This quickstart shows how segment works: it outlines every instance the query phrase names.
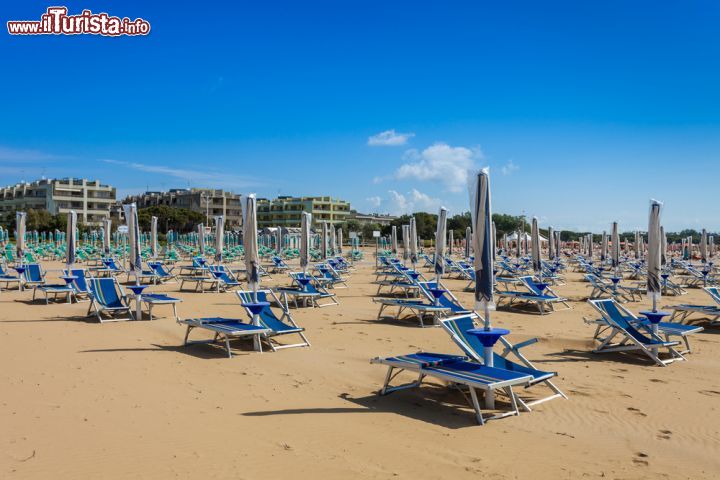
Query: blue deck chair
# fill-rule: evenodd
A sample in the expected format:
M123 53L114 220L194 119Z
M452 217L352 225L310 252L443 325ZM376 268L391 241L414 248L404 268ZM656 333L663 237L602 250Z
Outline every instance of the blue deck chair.
M232 352L230 344L230 340L234 338L254 338L256 349L262 352L262 346L260 338L271 331L266 328L242 322L241 320L221 317L206 317L204 318L182 319L177 322L187 326L186 332L184 340L184 345L198 344L213 344L221 342L225 345L228 358L232 358ZM209 340L199 340L189 341L190 332L195 329L199 329L208 331L213 334L213 339Z
M291 268L287 264L281 257L275 255L270 258L273 263L272 267L274 273L278 273L287 271Z
M257 291L257 302L268 302L272 305L263 308L259 315L259 325L271 330L265 337L269 342L271 349L275 351L286 348L311 346L309 342L303 333L305 329L297 325L290 314L290 312L284 308L279 298L270 289L264 289ZM293 344L281 344L275 341L274 337L291 334L298 334L301 338L302 342ZM236 293L242 303L253 303L255 298L253 291L237 291ZM279 317L271 307L275 304L280 306L282 314ZM252 321L253 316L249 309L245 308Z
M620 352L639 352L645 354L657 364L664 367L677 360L685 360L684 356L674 348L680 343L676 341L663 340L659 335L654 335L648 326L638 321L632 322L638 318L611 298L602 300L589 300L589 303L601 314L597 328L594 339L601 343L593 352L597 353ZM666 349L669 354L669 358L661 359L653 350L661 348ZM619 341L613 343L616 337L619 337ZM602 333L606 333L606 337L601 337Z
M520 353L519 349L537 342L537 338L526 341L516 345L511 344L505 337L499 338L506 347L501 354L493 351L493 367L526 374L533 377L528 386L536 385L542 383L551 389L554 394L531 401L525 401L519 396L518 400L526 411L531 411L530 407L556 398L568 398L551 380L557 373L537 370L528 359ZM476 335L467 334L467 331L476 327L472 315L461 315L440 320L441 325L454 341L470 359L483 364L483 346ZM508 353L513 353L522 363L513 362L507 358Z
M298 308L298 300L305 302L309 302L313 307L320 308L339 304L335 294L330 292L312 275L308 273L298 272L292 272L288 275L294 280L290 287L279 287L275 289L281 296L285 309L288 309L288 298L292 297L295 307ZM301 286L298 279L304 277L310 280L305 286ZM320 303L321 299L325 303Z
M165 283L176 282L176 276L172 272L173 268L169 269L161 262L155 261L149 261L147 263L151 270L153 275L153 281L155 284L160 283Z
M465 308L460 302L452 293L452 292L441 283L434 281L428 281L426 282L419 282L420 287L423 294L429 302L441 306L448 308L453 314L462 314L471 313L471 311ZM442 295L436 300L430 290L437 288L444 290Z
M522 291L496 290L498 297L497 305L501 306L502 302L506 299L508 308L512 308L514 304L536 305L541 315L546 313L545 307L547 306L551 312L555 310L555 305L562 304L566 309L570 308L566 298L557 296L549 286L542 293L535 283L531 276L524 276L517 279L526 290Z
M76 299L80 297L90 300L90 291L87 279L86 269L79 268L79 269L64 270L63 273L70 276L77 277L73 280L72 285L74 289L74 295Z
M88 317L94 308L95 314L100 322L113 321L132 320L133 317L131 309L127 302L127 298L115 277L105 277L103 278L90 278L88 283L89 287L91 301L88 311ZM126 314L126 317L117 317L121 314ZM103 314L107 314L109 318L103 317Z
M11 284L15 284L19 286L20 281L20 277L13 275L9 274L4 265L0 262L0 284L4 284L5 289Z
M210 265L208 269L212 277L212 283L217 292L223 291L227 291L234 288L240 288L242 285L234 276L231 271L227 269L224 265Z
M23 282L24 286L28 286L32 287L41 286L46 284L45 278L46 274L43 270L40 264L34 263L24 265L25 269L23 273Z
M720 289L717 287L705 287L704 290L717 304L710 305L683 304L665 307L664 308L672 309L673 313L669 320L670 321L678 321L682 323L686 323L689 317L694 314L698 314L710 320L711 324L719 323L720 315Z
M458 386L468 390L470 395L469 402L474 411L477 422L482 425L488 420L497 419L519 414L517 398L512 387L528 385L532 380L532 375L491 367L487 367L476 362L469 362L466 357L443 354L422 352L413 354L382 358L378 357L371 359L371 363L384 365L388 367L383 386L379 392L382 396L392 392L405 389L420 387L426 377L435 378L447 383L452 386ZM486 394L498 392L502 392L510 399L510 410L490 416L484 416L481 409L476 390L480 390ZM405 370L416 375L416 381L391 387L390 382Z

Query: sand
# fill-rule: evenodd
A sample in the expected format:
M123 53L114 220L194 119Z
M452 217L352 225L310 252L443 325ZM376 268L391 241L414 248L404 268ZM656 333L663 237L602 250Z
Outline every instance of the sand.
M590 290L571 272L568 283L555 291L572 299L572 309L543 316L501 310L494 314L494 324L510 328L515 343L538 335L541 342L523 351L540 368L559 372L557 383L570 397L538 405L535 411L477 426L461 394L431 385L378 398L376 394L386 369L369 363L370 357L422 350L460 353L440 328L418 328L415 322L375 321L373 261L367 259L350 278L350 289L337 289L340 307L292 310L297 323L305 327L312 346L259 354L246 346L230 360L215 346L182 346L184 329L171 318L169 309L157 308L158 320L99 324L85 317L88 304L30 302L31 292L2 291L0 299L0 479L156 478L410 478L414 479L511 478L717 478L720 471L720 329L711 327L695 338L689 360L663 368L620 355L601 356L590 353L593 329L581 320L593 311L584 300ZM178 309L181 317L217 315L244 318L234 293L178 293L184 301ZM687 296L663 298L663 304L710 301L701 291L693 288ZM472 294L461 291L466 281L445 281L466 305ZM288 284L287 276L275 275L269 285ZM177 285L166 285L154 291L177 291ZM629 305L634 312L648 305L642 302ZM60 269L60 263L48 263L47 269Z

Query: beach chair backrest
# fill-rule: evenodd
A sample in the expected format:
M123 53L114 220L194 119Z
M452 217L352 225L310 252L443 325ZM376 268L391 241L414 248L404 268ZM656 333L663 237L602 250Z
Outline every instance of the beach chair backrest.
M716 287L705 287L705 290L713 299L715 301L720 304L720 290Z
M34 283L43 281L43 277L42 270L40 265L36 263L33 263L25 265L26 270L24 272L25 281Z
M467 334L467 330L475 328L472 316L468 315L463 315L440 320L442 327L450 334L451 338L463 351L469 357L477 361L482 361L482 357L483 347L479 340L476 336Z
M91 278L89 284L90 292L93 297L101 306L108 307L117 307L124 306L117 282L114 278Z
M76 291L80 293L89 293L89 288L84 269L73 269L69 271L65 271L65 273L77 278L73 281L73 285Z

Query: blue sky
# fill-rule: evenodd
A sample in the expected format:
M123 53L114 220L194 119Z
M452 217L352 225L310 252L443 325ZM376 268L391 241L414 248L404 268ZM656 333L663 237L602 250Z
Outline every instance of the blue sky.
M44 36L0 36L2 114L0 118L0 185L47 176L84 176L117 185L120 194L188 186L225 188L240 193L307 195L329 194L349 200L357 210L399 213L409 210L436 210L441 203L455 213L467 209L466 169L491 166L494 211L538 216L545 227L603 231L615 219L627 230L645 227L650 197L665 201L664 223L669 230L687 227L720 230L717 188L720 170L720 4L711 1L665 2L394 2L350 1L304 2L63 2L73 14L85 9L150 21L153 30L148 37ZM2 20L37 20L51 2L9 0L3 3Z

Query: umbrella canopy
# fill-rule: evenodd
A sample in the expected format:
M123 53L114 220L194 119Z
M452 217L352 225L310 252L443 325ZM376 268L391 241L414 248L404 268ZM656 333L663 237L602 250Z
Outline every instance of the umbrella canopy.
M216 249L215 258L216 262L221 263L223 260L223 254L225 238L224 229L224 215L218 215L214 217L215 223L215 235Z
M708 259L708 244L707 233L705 229L703 229L701 235L700 242L699 246L701 259L702 263L707 263Z
M336 233L337 239L337 252L338 254L342 254L343 236L343 232L342 228L338 228Z
M657 303L661 296L660 276L661 264L661 243L660 218L662 203L652 199L651 203L648 228L647 278L647 291L653 302L653 311L657 311Z
M449 233L448 248L448 255L452 255L453 253L454 239L454 231L450 229Z
M620 244L618 228L618 222L612 222L611 239L612 244L611 259L613 268L617 269L619 266L620 248Z
M478 173L474 180L470 194L471 200L470 210L473 230L474 268L476 276L475 289L475 309L484 309L485 317L485 327L490 328L489 311L494 308L493 282L493 266L492 253L493 243L491 237L491 220L492 216L490 192L489 170L485 168Z
M393 255L397 255L398 251L397 226L393 225L391 229L391 252Z
M533 217L531 227L531 237L532 263L534 272L542 278L542 267L540 247L539 230L538 221L537 217Z
M439 211L438 220L437 219L435 254L434 265L434 269L436 276L436 280L438 283L444 272L445 263L444 258L445 244L447 224L447 209L441 207Z
M409 232L410 236L410 259L412 264L415 265L418 259L418 246L417 227L415 218L414 216L410 218Z
M660 227L661 245L661 266L665 266L667 263L667 237L663 226Z
M640 232L636 230L635 235L635 257L636 259L640 259L641 255L641 239Z
M23 263L25 244L26 220L26 212L16 212L16 255L21 264Z
M257 292L260 280L259 273L260 260L258 254L256 197L255 194L250 194L244 197L243 220L243 234L244 260L248 281L252 286L253 291Z
M158 233L157 229L158 223L158 217L152 215L151 220L151 254L153 259L156 259L158 255Z
M205 228L203 223L199 224L197 228L198 234L198 243L199 255L204 256L205 254Z
M275 233L275 244L276 254L280 256L281 255L282 255L283 248L282 239L282 227L278 226Z
M548 246L548 256L551 261L555 259L555 252L554 231L551 225L548 229L548 237L549 241Z
M333 256L336 254L337 247L336 244L337 239L336 238L336 232L335 228L331 225L329 225L330 243L330 251Z
M465 259L469 259L471 255L471 242L472 230L471 226L467 226L469 227L466 227L465 238Z
M711 261L714 256L715 252L714 236L710 236L708 237L709 241L709 258Z
M321 257L324 261L327 257L328 243L328 226L327 222L322 222L321 249Z
M67 238L66 261L67 270L71 270L76 260L76 248L77 240L76 236L77 218L76 211L72 210L68 212L67 227Z
M522 256L520 238L520 231L516 232L516 257L519 258Z
M102 222L104 223L103 240L103 250L106 256L110 254L111 243L111 239L112 219L106 219Z
M134 271L135 275L136 285L140 285L140 278L142 271L142 260L140 250L140 231L136 203L124 205L123 206L126 224L128 228L128 233L130 249L130 254L129 258L130 266L130 270Z
M556 244L557 242L556 250L558 259L560 259L561 255L561 231L557 231L556 234Z
M410 228L409 224L407 225L402 225L403 254L403 258L406 262L410 257Z
M300 255L300 265L303 270L304 274L309 263L310 235L310 226L312 222L312 215L308 212L302 212L301 221Z
M607 258L608 244L608 239L607 232L603 231L601 239L601 262L605 262L606 258Z

